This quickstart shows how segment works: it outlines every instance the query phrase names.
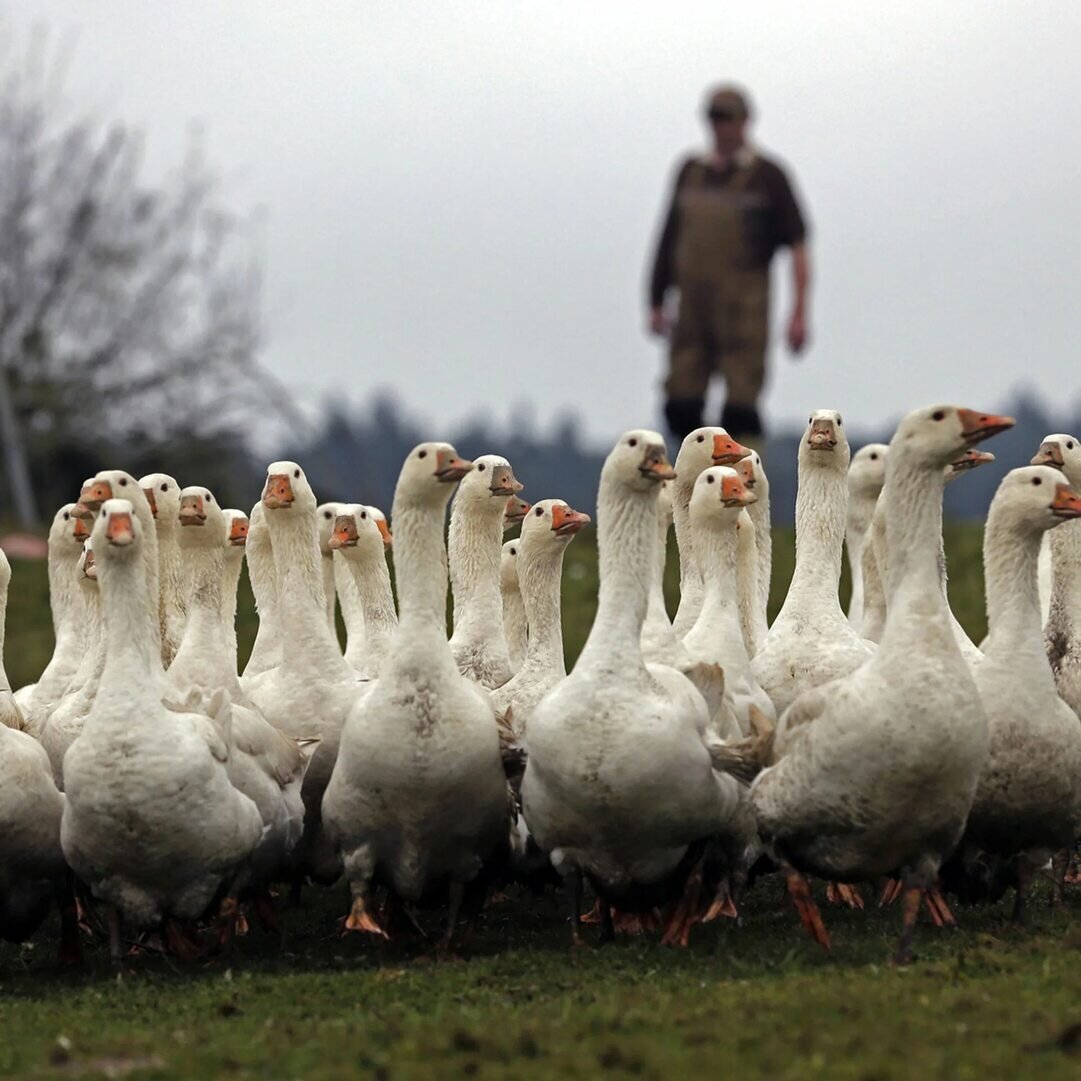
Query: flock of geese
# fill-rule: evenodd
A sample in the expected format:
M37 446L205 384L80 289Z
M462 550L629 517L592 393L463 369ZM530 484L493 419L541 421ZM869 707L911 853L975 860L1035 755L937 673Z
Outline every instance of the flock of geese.
M37 683L0 695L0 936L22 942L58 907L63 961L78 961L82 934L107 932L114 960L132 943L191 959L228 942L252 917L276 929L275 890L346 881L350 897L343 929L390 939L417 933L416 909L446 907L440 954L465 939L490 895L509 883L566 888L574 944L590 920L601 934L658 932L665 943L686 945L695 923L736 916L744 893L759 876L780 875L806 931L827 948L830 939L808 881L824 880L830 901L862 908L867 885L899 903L902 931L895 960L908 961L921 905L938 926L954 922L946 895L970 901L1015 891L1018 920L1032 875L1049 867L1058 899L1081 825L1081 523L1081 442L1053 434L1001 482L987 516L984 545L989 636L977 647L950 613L942 541L943 487L994 456L974 449L1013 420L941 404L908 413L890 441L851 454L839 413L815 411L800 442L796 570L781 611L767 623L771 568L769 483L759 455L714 426L691 432L671 465L659 433L627 431L603 463L597 509L600 580L596 617L573 671L565 671L560 604L563 554L590 517L556 498L527 503L509 461L491 454L466 462L449 443L423 443L408 454L397 483L391 519L363 504L319 504L300 465L275 461L252 513L220 508L211 491L163 476L101 471L54 518L47 543L56 650ZM238 580L245 557L260 618L249 663L238 674L235 617ZM661 584L669 530L675 524L682 589L676 618L667 615ZM855 585L847 616L837 594L845 549ZM11 567L0 557L0 602L5 607ZM447 639L447 570L453 594L453 634ZM392 527L397 603L386 560ZM344 653L334 628L338 606L348 635ZM597 901L582 917L584 882Z

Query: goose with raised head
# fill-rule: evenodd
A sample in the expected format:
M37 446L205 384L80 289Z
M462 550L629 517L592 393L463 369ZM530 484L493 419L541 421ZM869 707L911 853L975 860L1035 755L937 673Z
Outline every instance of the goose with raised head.
M780 713L802 692L854 671L872 656L874 647L859 637L845 618L838 596L847 502L846 473L850 455L840 414L833 410L817 410L812 414L800 442L798 464L799 484L796 503L796 566L785 602L752 662L754 676Z
M445 634L447 558L443 537L446 508L453 486L474 468L447 443L423 443L411 451L398 478L392 511L400 608L399 626L391 654L372 693L351 712L342 735L337 763L323 802L323 818L329 834L336 840L353 901L345 927L386 936L389 932L371 908L373 886L384 885L396 902L415 904L448 896L450 906L447 928L438 948L449 950L460 910L468 892L467 912L473 916L483 902L488 868L509 855L512 805L504 771L493 710L483 689L460 673ZM497 502L496 526L500 526L504 496Z
M517 569L517 557L519 553L519 541L515 539L504 543L501 551L500 572L500 587L502 604L504 632L507 643L511 668L517 673L525 656L528 640L528 634L524 604L521 593Z
M460 486L453 503L448 536L448 553L453 604L453 633L450 640L451 649L461 672L488 689L500 686L513 675L501 619L500 565L504 522L508 499L523 489L506 459L496 455L484 455L477 458Z
M1081 725L1075 712L1060 698L1043 642L1037 574L1037 564L1043 533L1081 516L1081 497L1067 485L1062 473L1043 464L1012 470L1002 481L991 504L984 535L984 559L989 632L975 679L989 724L990 747L967 823L963 845L1014 863L1016 874L1015 920L1022 922L1026 891L1033 874L1057 852L1071 847L1081 835Z
M851 594L848 612L848 621L855 630L860 631L863 625L863 551L879 496L885 481L885 466L888 447L880 442L864 445L852 458L848 470L848 505L845 544L851 579Z
M236 627L237 600L240 577L244 562L249 525L249 518L246 512L233 508L228 508L223 511L226 523L225 558L225 573L222 598L222 620L225 630L231 670L235 673L239 672Z
M572 933L578 943L582 875L590 879L601 898L605 937L612 933L611 907L635 912L680 899L669 917L666 940L685 942L702 888L701 859L711 840L728 832L741 807L739 787L732 777L714 771L708 742L714 738L706 702L688 678L669 666L645 664L640 643L654 569L658 537L657 500L660 482L673 477L660 434L639 429L625 433L607 457L601 475L598 508L600 591L597 612L587 642L572 672L538 704L529 721L529 757L522 786L524 816L535 839L570 885Z
M701 474L695 484L690 506L694 548L699 558L704 580L704 597L698 620L684 639L684 645L695 660L721 666L724 672L725 694L732 706L742 735L752 733L751 708L756 708L770 721L776 721L774 706L753 675L740 624L737 557L740 529L754 530L754 526L744 516L757 497L745 485L738 471L728 467L710 467Z
M184 578L179 547L177 514L179 507L180 487L175 478L162 473L154 473L141 477L138 482L149 504L157 532L159 571L159 615L163 665L168 669L179 646L186 620L188 584Z
M245 548L249 577L258 616L257 632L249 658L243 670L241 683L247 692L254 680L281 664L282 657L278 605L278 580L270 531L267 525L262 500L253 507L248 518L249 522Z
M641 646L644 659L648 662L668 665L683 670L694 663L683 642L676 633L668 613L664 593L664 581L667 562L668 539L673 520L672 481L661 481L657 501L657 521L658 537L646 616L642 629Z
M582 528L590 522L590 515L574 510L563 500L547 499L535 503L522 526L516 563L527 623L530 630L526 656L520 669L507 683L492 692L491 699L497 717L519 740L526 735L529 718L537 704L566 674L563 645L560 603L563 559L568 545Z
M531 508L531 504L517 495L512 495L507 498L503 521L503 529L505 533L516 527L520 526Z
M317 507L318 542L321 559L322 578L328 626L334 639L338 639L336 616L337 594L335 567L330 541L334 531L334 523L339 514L343 513L344 504L337 502L326 502Z
M64 763L66 796L60 838L67 863L96 896L112 904L133 927L151 929L165 921L167 938L172 930L171 918L195 919L204 915L220 889L235 890L264 831L255 803L235 789L226 774L230 751L228 698L219 691L212 706L216 724L162 706L159 688L160 648L147 632L147 612L158 598L148 576L144 548L154 526L145 527L128 500L109 498L102 503L92 531L104 611L106 662L99 690L82 731L69 750ZM119 936L112 935L113 958L119 957Z
M745 488L754 494L755 500L739 518L737 558L740 622L748 657L754 657L769 631L768 608L772 576L772 530L769 481L758 451L753 451L734 465Z
M671 488L673 521L680 558L680 602L672 624L675 632L680 639L690 630L698 616L702 599L702 577L695 556L689 516L689 505L695 482L702 471L712 465L732 465L748 456L752 452L730 437L723 427L703 427L690 432L683 441L675 462L675 475Z
M782 862L831 881L857 882L900 872L903 891L903 929L896 960L908 961L921 897L934 898L933 911L944 922L949 914L934 892L939 867L960 839L988 751L988 723L973 677L957 646L940 586L938 556L946 466L968 447L1013 425L1012 419L941 404L915 410L904 417L889 445L884 499L890 555L888 621L876 655L848 675L802 693L781 716L764 760L773 763L753 781L751 794L763 839Z
M1060 697L1081 717L1081 523L1067 522L1050 533L1052 572L1049 613L1044 623L1044 643ZM1031 462L1059 469L1072 489L1081 492L1081 443L1073 435L1053 434L1045 438Z
M378 677L389 655L398 624L386 553L393 540L386 518L378 508L357 504L340 504L329 545L335 556L339 595L349 634L346 658L356 670L370 680ZM361 634L356 636L353 627L359 622Z
M1070 484L1076 486L1079 482L1076 478L1081 471L1081 442L1075 436L1065 433L1054 433L1046 436L1041 443L1040 449L1032 459L1030 464L1046 464L1064 471ZM1063 537L1079 531L1081 527L1066 526L1070 533L1064 533L1061 529L1045 535L1041 547L1038 568L1038 581L1042 622L1047 627L1051 611L1054 583L1053 558L1051 548L1051 541L1058 538L1061 544Z
M69 503L58 509L51 524L48 539L48 565L49 599L54 632L54 649L51 659L36 683L20 689L14 696L22 711L26 730L36 737L40 735L48 716L62 699L82 662L85 646L85 618L83 598L77 581L78 563L89 531L84 521L72 515L75 504Z
M176 656L167 673L167 681L182 697L198 690L208 701L217 689L225 690L232 702L232 747L226 771L235 787L255 802L266 830L252 859L254 882L264 887L285 872L289 856L300 837L304 818L301 789L305 760L294 740L281 733L248 704L232 662L223 615L229 525L212 492L203 486L189 486L180 492L178 519L180 525L179 546L184 564L184 574L191 587L186 628Z

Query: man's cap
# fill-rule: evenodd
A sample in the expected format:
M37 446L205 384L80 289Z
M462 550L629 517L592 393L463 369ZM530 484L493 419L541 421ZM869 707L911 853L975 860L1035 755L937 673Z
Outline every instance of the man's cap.
M705 111L707 115L728 114L734 119L748 119L751 115L751 107L746 93L737 87L730 85L722 85L711 90L707 96Z

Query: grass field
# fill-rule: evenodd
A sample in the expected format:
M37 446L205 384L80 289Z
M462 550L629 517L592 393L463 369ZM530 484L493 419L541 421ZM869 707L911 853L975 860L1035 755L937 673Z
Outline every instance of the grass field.
M0 946L0 1077L262 1078L635 1077L703 1076L854 1079L919 1078L1078 1077L1081 1070L1081 897L1076 889L1065 912L1054 913L1037 900L1025 931L1010 926L1005 906L963 910L955 933L922 928L914 966L898 971L886 963L895 939L897 912L824 910L835 948L826 956L806 939L775 880L758 882L743 905L743 926L714 924L699 928L686 952L663 948L650 938L622 939L610 947L571 951L561 897L510 897L487 911L467 961L433 964L420 958L425 946L379 947L356 936L339 938L335 922L345 909L343 892L307 890L302 909L283 912L284 943L253 929L229 959L183 968L152 953L132 957L121 976L112 970L101 942L89 942L86 970L69 974L56 969L54 924L30 946ZM50 652L43 567L15 564L8 624L7 664L14 686L36 674ZM978 530L957 526L948 536L954 608L974 638L983 634ZM575 657L588 628L596 584L596 552L585 534L571 546L566 573L565 630L569 657ZM791 573L791 535L778 533L775 604ZM242 640L250 640L252 616L243 605Z

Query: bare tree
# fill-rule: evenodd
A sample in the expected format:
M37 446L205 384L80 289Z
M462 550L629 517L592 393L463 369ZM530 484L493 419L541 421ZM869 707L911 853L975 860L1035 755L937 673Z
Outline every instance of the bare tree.
M64 103L45 46L39 41L21 58L0 62L0 430L16 512L27 526L38 516L26 464L40 490L59 463L94 449L113 454L129 440L168 442L193 437L205 441L243 426L260 404L281 402L255 364L260 341L260 276L252 225L217 206L217 183L195 146L172 174L153 186L142 179L142 144L138 133L73 113Z

